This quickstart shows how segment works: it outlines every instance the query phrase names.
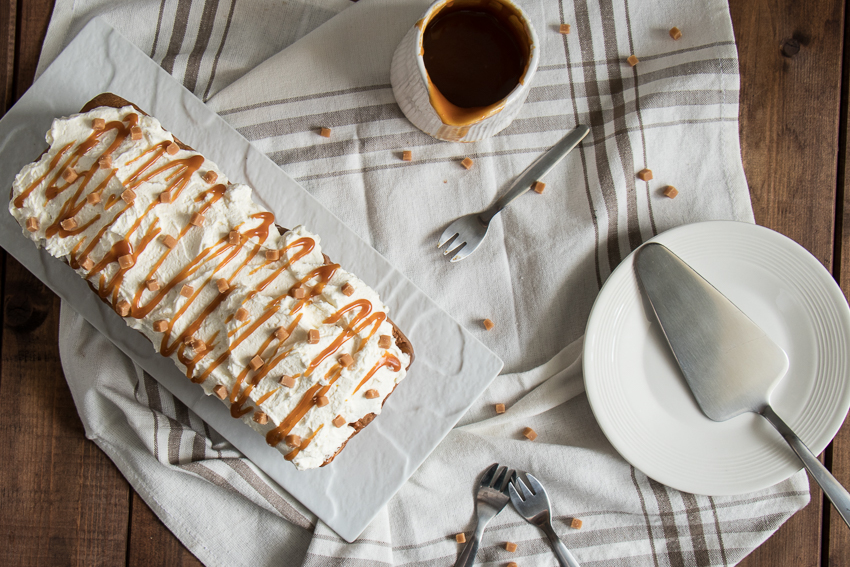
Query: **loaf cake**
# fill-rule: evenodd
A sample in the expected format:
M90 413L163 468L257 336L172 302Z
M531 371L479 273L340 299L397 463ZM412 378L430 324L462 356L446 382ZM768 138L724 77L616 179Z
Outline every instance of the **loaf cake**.
M132 327L149 339L160 354L170 357L186 376L229 406L230 413L260 433L300 470L329 464L352 436L370 423L406 372L413 358L412 345L387 316L387 309L373 290L322 253L319 237L300 226L287 231L277 226L273 214L253 201L251 187L230 181L216 165L166 132L157 120L122 98L106 93L90 101L78 115L55 119L46 137L49 147L36 162L26 165L14 181L9 209L33 243L68 263Z

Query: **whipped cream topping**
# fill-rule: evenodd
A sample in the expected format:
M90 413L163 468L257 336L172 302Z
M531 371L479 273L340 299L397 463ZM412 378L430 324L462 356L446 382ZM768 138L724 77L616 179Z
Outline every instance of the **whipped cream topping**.
M387 317L387 308L371 288L338 265L325 262L318 237L300 226L281 235L271 214L253 201L250 187L229 182L224 172L196 152L179 148L157 120L127 108L100 107L89 112L55 120L45 139L50 147L37 162L26 165L15 179L9 210L35 244L69 263L130 325L146 336L160 353L168 357L208 394L222 395L232 414L260 433L299 469L315 468L328 461L355 431L352 425L370 414L379 414L384 400L405 376L409 360L392 338L389 348L378 346L382 336L392 337L393 328ZM339 359L347 353L354 361L344 368ZM309 330L318 330L318 343L308 340ZM294 378L291 388L280 383L284 375ZM255 370L250 364L258 355L264 364ZM338 428L332 421L340 415L346 423ZM354 289L350 296L341 291L347 283Z

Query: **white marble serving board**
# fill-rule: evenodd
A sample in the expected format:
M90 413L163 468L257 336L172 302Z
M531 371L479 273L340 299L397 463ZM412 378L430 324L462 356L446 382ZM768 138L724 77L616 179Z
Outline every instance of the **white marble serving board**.
M291 227L301 224L321 236L324 251L375 289L390 308L390 316L414 344L416 359L406 378L387 401L382 414L350 443L329 467L299 472L241 420L232 419L226 406L213 397L204 396L201 387L190 382L169 359L159 356L145 338L130 328L63 263L36 249L4 206L0 213L0 245L17 259L149 373L252 460L260 468L346 540L353 541L438 444L501 370L503 362L439 307L414 284L203 103L110 26L97 19L91 21L0 122L0 187L11 187L15 174L47 148L43 137L55 117L73 114L98 93L111 92L131 101L160 120L166 129L219 165L233 181L252 185L258 200L274 212L280 225Z

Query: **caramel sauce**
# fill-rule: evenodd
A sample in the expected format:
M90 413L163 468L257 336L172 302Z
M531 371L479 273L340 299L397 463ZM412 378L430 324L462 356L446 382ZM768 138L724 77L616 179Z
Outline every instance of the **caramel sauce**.
M307 439L303 440L301 446L295 449L289 453L284 456L284 460L290 461L294 459L298 454L310 444L318 433L323 428L324 424L320 424L316 431L311 434Z
M352 394L356 393L381 367L389 367L392 371L396 372L401 369L401 364L397 357L387 353L369 370L363 379L355 389Z

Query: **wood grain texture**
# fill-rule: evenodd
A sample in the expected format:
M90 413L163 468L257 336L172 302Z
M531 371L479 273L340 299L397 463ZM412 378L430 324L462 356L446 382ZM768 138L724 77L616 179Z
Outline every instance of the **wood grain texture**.
M17 4L15 0L0 0L0 87L2 87L2 97L0 97L0 114L4 114L12 104L14 93L14 73L16 38L16 24Z
M164 525L140 497L134 491L133 496L130 536L127 567L147 567L163 565L178 567L198 567L202 564Z
M42 45L53 9L53 0L19 0L17 8L18 21L16 33L15 94L15 100L21 97L32 84Z

